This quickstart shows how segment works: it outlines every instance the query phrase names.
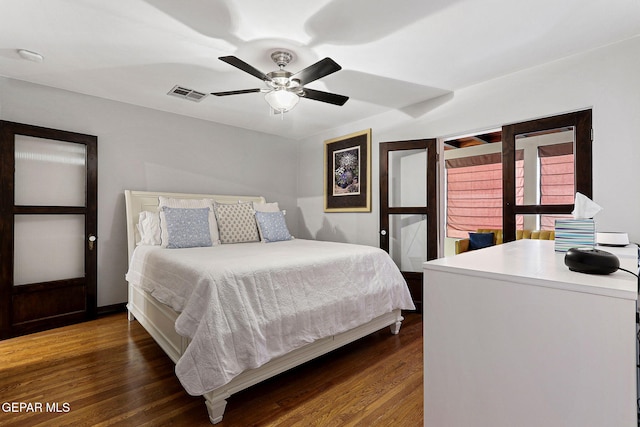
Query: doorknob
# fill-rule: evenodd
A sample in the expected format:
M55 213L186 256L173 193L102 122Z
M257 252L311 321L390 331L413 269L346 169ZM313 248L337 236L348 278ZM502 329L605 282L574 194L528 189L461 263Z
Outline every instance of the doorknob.
M381 230L380 233L382 236L386 236L387 232L386 230Z
M92 234L88 236L89 245L89 249L91 252L94 248L95 241L97 240L96 236Z

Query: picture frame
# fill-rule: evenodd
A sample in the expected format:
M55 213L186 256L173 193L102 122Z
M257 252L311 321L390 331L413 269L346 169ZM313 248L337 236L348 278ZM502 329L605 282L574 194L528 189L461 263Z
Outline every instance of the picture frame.
M324 212L371 212L371 129L367 129L325 141L324 146Z

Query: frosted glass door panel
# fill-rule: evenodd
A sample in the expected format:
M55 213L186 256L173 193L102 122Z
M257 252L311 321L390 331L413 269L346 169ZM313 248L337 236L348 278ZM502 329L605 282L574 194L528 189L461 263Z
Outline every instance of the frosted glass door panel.
M16 215L14 233L14 284L18 285L74 278L84 277L85 273L84 263L85 233L84 215Z
M83 144L65 142L20 135L15 135L15 204L30 206L85 206L86 182L86 148Z
M389 252L392 258L401 271L410 272L422 272L422 264L427 260L427 223L426 216L420 215L401 214L399 215L390 215L389 220L390 237Z
M389 152L388 166L389 184L389 207L423 206L427 205L426 197L427 153L425 149L416 149L412 150L402 150Z

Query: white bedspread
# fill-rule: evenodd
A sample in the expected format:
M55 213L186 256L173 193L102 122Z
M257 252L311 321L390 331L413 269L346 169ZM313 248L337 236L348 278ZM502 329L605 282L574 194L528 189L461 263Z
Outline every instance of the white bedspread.
M342 332L365 323L394 309L414 309L406 283L398 269L387 253L377 247L296 239L277 243L251 243L220 245L209 248L167 249L151 246L136 247L126 279L148 291L156 298L180 313L175 326L178 333L193 340L176 365L176 373L189 395L200 395L224 385L245 370L258 367L272 359L313 341Z

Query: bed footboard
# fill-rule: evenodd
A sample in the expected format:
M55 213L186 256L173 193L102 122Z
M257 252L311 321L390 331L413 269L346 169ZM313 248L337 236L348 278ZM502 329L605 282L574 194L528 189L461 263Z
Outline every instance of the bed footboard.
M211 422L215 424L222 420L227 400L231 395L244 389L304 363L370 334L389 326L392 334L398 334L403 318L400 310L394 310L365 324L337 335L319 340L270 361L259 368L247 371L239 375L226 385L218 389L204 395Z
M210 420L214 425L222 420L228 399L231 395L276 375L345 345L365 336L389 326L392 334L398 334L403 318L400 310L394 310L365 324L337 335L319 340L270 361L259 368L247 371L239 375L227 384L204 395L206 405ZM149 333L175 364L188 346L189 340L177 334L174 327L177 313L168 307L160 303L144 290L130 284L129 288L128 317L130 321L137 320Z

